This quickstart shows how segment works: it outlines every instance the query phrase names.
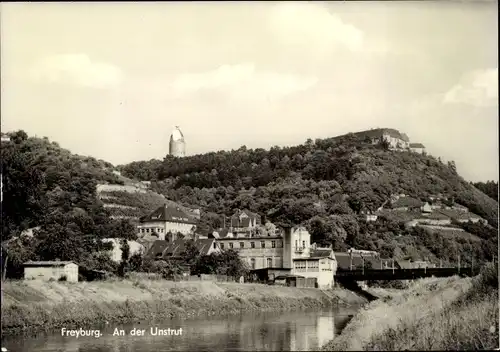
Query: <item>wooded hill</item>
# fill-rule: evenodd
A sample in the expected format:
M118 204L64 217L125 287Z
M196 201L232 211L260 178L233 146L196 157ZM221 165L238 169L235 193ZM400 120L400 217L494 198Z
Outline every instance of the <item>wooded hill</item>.
M490 260L497 251L497 202L460 177L452 163L445 165L434 157L405 152L389 151L384 143L372 145L349 134L341 139L309 140L303 145L293 147L250 150L244 147L237 150L191 156L180 159L167 156L163 161L155 160L133 163L119 167L123 175L131 179L152 181L151 188L173 202L202 210L200 232L207 233L222 225L222 214L230 215L237 209L245 208L264 215L277 225L306 225L315 242L332 245L338 250L354 247L380 251L386 257L422 259L454 262L460 253L464 262L473 255L475 262ZM3 179L2 242L20 234L22 230L39 226L29 243L19 240L9 248L18 262L30 259L96 261L103 260L96 253L101 247L99 239L107 237L135 237L135 229L127 219L110 219L111 212L96 195L96 184L124 184L112 171L114 165L92 158L75 155L46 139L29 137L22 131L11 134L11 142L2 142L1 157ZM381 219L375 223L364 223L359 216L360 211L377 209L395 193L402 193L421 199L440 193L488 220L494 227L475 225L465 231L480 237L481 241L437 235L421 229L406 229L400 222ZM144 213L150 201L118 192L113 201L139 209ZM161 197L154 197L156 205Z
M496 230L498 223L498 203L458 175L454 162L444 163L434 156L418 154L407 151L391 151L386 144L372 145L370 141L351 134L338 138L308 140L305 144L291 147L274 147L269 150L242 147L237 150L213 152L181 158L166 156L163 161L157 160L135 162L118 167L125 176L133 178L152 181L152 188L172 200L188 206L199 207L203 210L202 219L207 227L216 228L222 225L221 214L230 215L237 209L245 208L264 215L278 225L307 225L315 241L333 245L340 250L352 246L381 251L385 256L408 257L419 259L454 261L462 250L466 258L471 250L480 260L493 257L497 247ZM402 223L382 219L373 225L360 221L359 213L363 211L374 211L385 203L392 194L403 194L423 200L435 195L440 195L450 201L467 207L472 212L486 219L492 226L474 230L483 242L469 241L460 236L453 239L448 235L429 234L432 238L424 238L427 232L420 229L406 230Z

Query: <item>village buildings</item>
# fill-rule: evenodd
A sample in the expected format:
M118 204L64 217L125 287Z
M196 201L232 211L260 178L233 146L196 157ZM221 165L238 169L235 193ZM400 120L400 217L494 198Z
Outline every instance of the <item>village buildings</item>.
M419 154L424 154L426 149L424 145L420 143L410 143L409 148L412 152L421 153Z
M140 219L140 223L137 228L140 237L147 235L153 234L157 235L160 240L174 241L177 237L177 233L186 234L193 233L199 220L192 214L182 210L178 207L169 206L165 204L165 205L158 208L147 216Z

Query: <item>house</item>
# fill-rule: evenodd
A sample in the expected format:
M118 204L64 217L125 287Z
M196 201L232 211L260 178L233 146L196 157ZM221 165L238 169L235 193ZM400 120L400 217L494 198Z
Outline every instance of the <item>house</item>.
M59 280L64 279L69 282L78 282L78 265L70 261L57 261L30 261L23 264L24 270L24 279L34 279L47 281L50 280Z
M415 198L409 197L410 196L406 196L402 197L399 197L398 199L391 203L391 210L402 211L413 211L418 210L419 212L423 204L423 202Z
M237 251L240 257L251 269L252 274L261 280L272 280L278 276L299 274L306 279L316 278L319 287L332 287L334 283L333 279L336 268L336 261L332 248L320 248L310 242L310 234L305 228L300 226L285 229L282 236L271 236L265 235L253 237L220 237L216 240L222 250L230 249Z
M427 202L426 201L424 205L422 205L421 210L424 213L431 213L433 210L432 206Z
M407 135L398 131L394 129L388 128L378 128L354 133L354 135L360 138L368 139L373 144L378 144L382 140L388 141L390 149L407 149L409 146L409 139ZM339 136L335 138L340 138Z
M397 269L411 269L412 267L411 260L396 260L396 263Z
M410 143L409 147L412 152L420 153L421 154L425 153L425 146L423 144L419 143Z
M301 276L305 278L315 278L318 286L318 288L324 289L333 288L334 284L334 275L337 270L337 263L333 251L329 248L322 248L320 249L312 250L309 257L295 258L293 262L294 264L294 268L293 273Z
M217 230L212 232L211 236L214 238L218 239L223 238L232 238L236 237L233 232L228 229L222 228L224 229L217 229Z
M361 269L363 266L363 260L361 255L344 252L335 252L334 254L337 262L337 270L350 270Z
M227 235L224 237L218 237L217 242L222 250L231 249L237 251L242 260L252 269L273 268L279 268L283 267L283 238L276 236L254 237L235 237Z
M188 234L194 231L198 222L194 215L181 210L179 207L169 206L166 204L158 208L147 216L140 219L140 223L137 228L138 228L139 236L156 233L160 240L174 241L177 237L177 233Z
M234 233L239 234L244 234L250 236L254 230L257 226L261 225L261 219L260 215L251 212L245 209L246 210L238 210L231 216L229 230Z
M161 259L180 260L184 259L183 255L187 248L188 243L192 243L197 250L200 256L209 255L213 253L218 253L220 250L218 245L214 239L204 239L192 240L178 239L172 242L157 239L146 254L146 257L152 259Z
M469 210L468 208L459 204L456 204L456 203L452 205L451 209L452 209L463 212L464 213L468 212Z
M443 214L438 210L436 210L430 213L421 213L420 216L416 217L413 221L413 227L417 224L438 225L447 225L451 224L452 220L449 216Z
M471 212L465 212L461 209L439 209L435 211L458 222L462 223L472 221L470 222L476 223L480 222L487 225L488 221L477 215Z
M149 250L153 245L155 241L159 240L159 238L158 236L153 234L148 234L150 235L146 235L137 239L137 243L138 243L142 245L144 249L144 253L147 253Z

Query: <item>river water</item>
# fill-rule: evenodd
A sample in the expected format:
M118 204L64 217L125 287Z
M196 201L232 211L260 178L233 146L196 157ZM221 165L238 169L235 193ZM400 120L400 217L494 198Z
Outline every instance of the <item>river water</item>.
M339 334L354 313L355 309L337 309L335 310L244 314L227 317L214 317L185 320L171 320L153 323L147 322L132 324L110 324L93 328L103 334L97 338L93 336L62 336L61 329L33 337L12 336L3 339L2 346L13 352L142 352L179 351L265 351L316 350ZM131 335L133 329L144 330L144 336ZM160 331L164 332L163 336L158 335ZM76 329L79 327L68 327L68 329Z

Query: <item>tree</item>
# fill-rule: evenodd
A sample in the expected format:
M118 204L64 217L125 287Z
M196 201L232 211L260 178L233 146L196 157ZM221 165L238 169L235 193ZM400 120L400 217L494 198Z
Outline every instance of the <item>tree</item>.
M118 271L119 276L124 277L127 270L128 263L130 254L130 247L127 240L125 239L121 239L121 252L122 250L121 256L121 260L120 265Z
M390 142L386 139L387 138L381 137L378 144L383 150L388 150L390 146Z

